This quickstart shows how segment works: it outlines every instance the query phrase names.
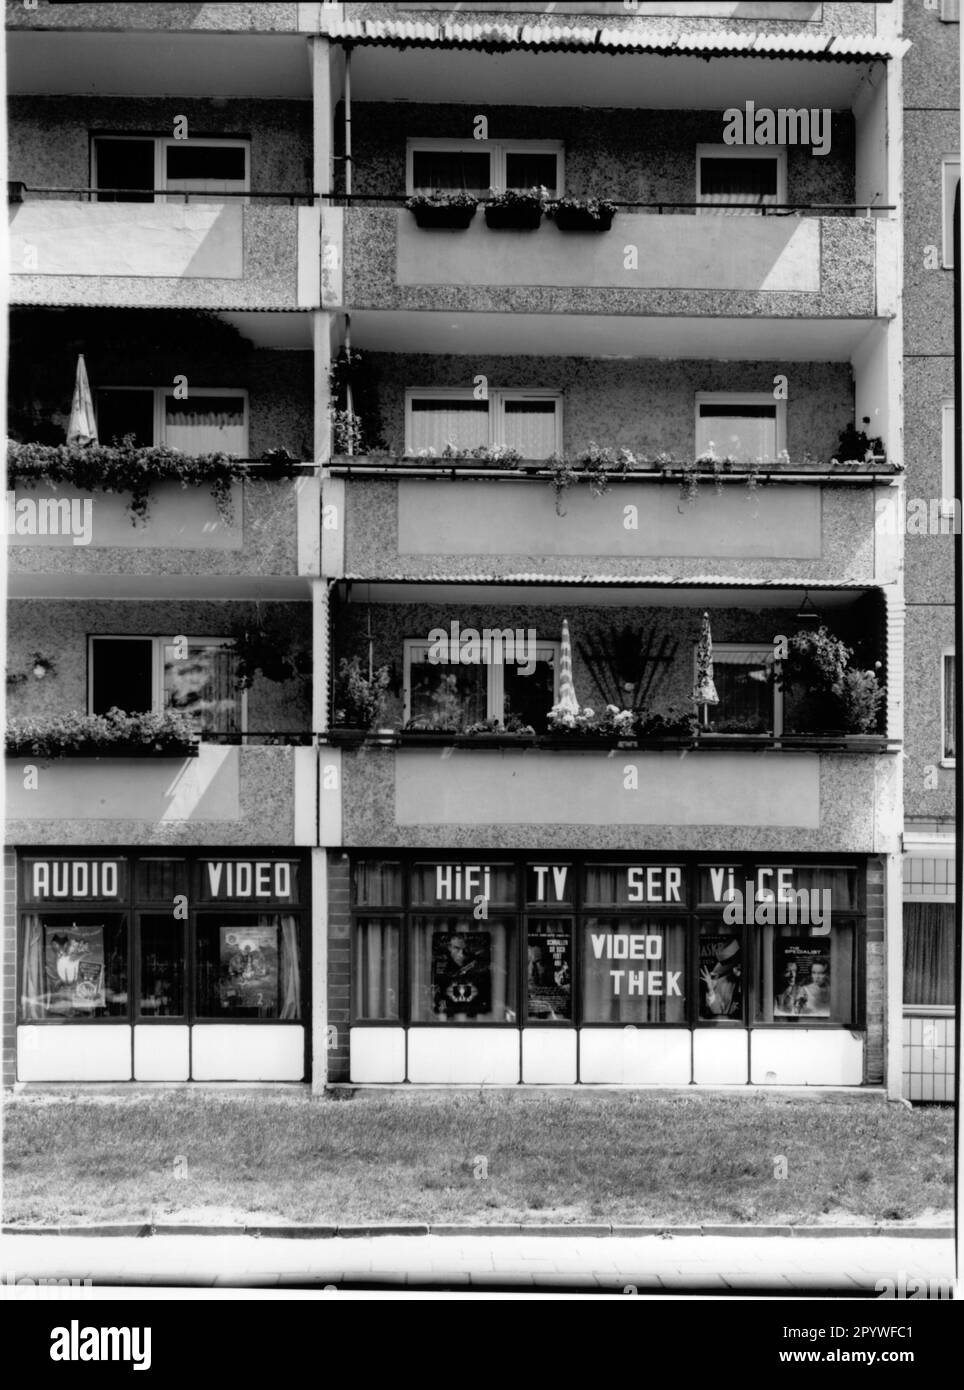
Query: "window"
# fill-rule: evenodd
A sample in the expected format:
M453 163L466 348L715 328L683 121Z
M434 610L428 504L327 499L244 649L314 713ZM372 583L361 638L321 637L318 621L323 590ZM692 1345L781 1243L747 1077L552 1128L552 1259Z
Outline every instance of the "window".
M19 962L22 1022L103 1020L125 1022L220 1020L299 1020L302 1015L302 920L298 860L214 861L148 855L138 859L88 860L33 858L21 860L21 954ZM171 912L173 893L182 893L188 909L183 921Z
M406 639L404 655L405 722L416 721L419 729L458 732L489 718L505 722L513 716L539 733L545 732L548 712L558 696L558 642L537 640L531 629L463 629L453 623L443 640Z
M699 392L696 397L696 457L712 450L718 457L728 456L739 462L772 462L785 447L786 433L785 401L775 401L769 393L713 393Z
M518 141L427 139L410 139L407 144L407 193L466 192L483 196L490 188L519 190L544 186L552 196L562 196L564 190L563 149L560 141Z
M235 687L233 645L227 638L188 638L176 646L174 638L92 636L89 642L89 707L92 714L103 714L115 706L127 712L177 710L191 716L201 733L241 734L246 726L246 696Z
M708 707L708 719L717 733L776 734L782 731L782 694L772 682L772 647L737 644L713 644L714 682L719 699L719 705ZM696 672L696 650L694 646L694 679Z
M953 902L905 902L903 906L904 977L903 1000L905 1005L953 1007L955 1000L955 907Z
M864 1017L864 870L852 865L712 863L690 859L634 862L585 858L539 863L522 856L511 862L428 861L413 854L403 862L361 858L353 862L352 1024L571 1026L802 1027L859 1027ZM735 918L723 913L729 903L741 905ZM489 916L473 911L482 896Z
M95 391L98 437L103 444L118 441L130 433L138 446L167 445L189 454L223 453L245 459L248 452L248 406L246 390L223 388L189 388L188 399L178 399L171 388L107 387Z
M93 186L100 190L97 201L166 202L164 191L206 197L227 193L243 193L249 190L249 141L241 140L129 136L112 135L92 137Z
M940 21L947 23L959 23L960 19L960 0L940 0Z
M953 222L956 189L960 180L960 156L948 156L942 160L942 210L943 244L942 265L946 268L953 268L955 251Z
M942 683L941 696L942 718L942 759L945 764L956 762L956 657L954 651L945 651L942 656Z
M748 212L765 205L786 203L786 152L781 149L762 149L750 146L710 145L697 145L697 203L734 215L742 215L739 207L720 206L728 204L745 205Z
M407 451L410 455L433 449L439 455L449 446L461 453L500 446L516 449L525 459L545 459L562 448L562 397L556 392L489 388L487 399L479 400L469 391L458 388L408 390L406 394L406 419Z
M953 398L945 398L942 402L942 428L941 432L942 444L942 495L941 510L943 515L955 515L956 511L955 500L957 496L955 473L955 403Z

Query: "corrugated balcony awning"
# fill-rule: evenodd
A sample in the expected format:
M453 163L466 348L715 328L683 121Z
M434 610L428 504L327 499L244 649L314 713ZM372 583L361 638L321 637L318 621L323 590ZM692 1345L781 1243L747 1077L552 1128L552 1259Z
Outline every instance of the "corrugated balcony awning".
M565 26L556 24L466 23L390 20L336 19L323 19L320 32L323 37L352 44L396 47L456 47L501 51L514 50L691 56L751 56L845 62L863 62L902 56L910 46L908 42L863 35L719 33L668 35L664 31L590 26Z

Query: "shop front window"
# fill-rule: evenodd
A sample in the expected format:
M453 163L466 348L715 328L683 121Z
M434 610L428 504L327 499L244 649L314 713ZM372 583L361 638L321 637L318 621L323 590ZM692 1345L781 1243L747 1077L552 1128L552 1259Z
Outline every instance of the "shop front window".
M354 957L352 976L354 1017L366 1021L398 1021L400 1017L400 952L401 930L398 920L390 918L366 916L356 922Z
M226 860L157 854L131 857L23 858L20 868L21 914L18 977L21 1023L99 1021L136 1023L255 1020L298 1021L302 1019L302 912L281 907L301 908L299 862L275 859Z
M495 920L477 921L470 915L418 916L413 919L411 962L411 1017L413 1022L494 1023L517 1023L516 936L511 922Z
M128 1016L127 918L123 914L98 912L69 914L36 912L24 915L21 969L21 1015L24 1021L103 1019Z
M300 971L297 925L293 915L269 913L250 915L235 911L204 916L197 925L197 961L196 1012L199 1017L218 1019L297 1019L301 1018Z
M530 918L527 924L526 947L526 1018L529 1023L571 1022L573 1018L573 926L571 918Z
M140 991L138 1012L141 1018L182 1017L185 1011L184 985L185 943L184 922L177 920L169 913L142 914L139 921L138 940L140 955Z
M582 984L583 1018L586 1023L661 1024L686 1023L686 922L646 917L589 917L584 924Z
M857 933L854 919L835 917L831 925L774 924L755 928L756 986L755 1009L757 1022L805 1026L810 1023L852 1025L856 1022L855 977Z
M953 1007L955 1000L955 906L953 902L905 902L903 906L904 973L903 1001L905 1005Z

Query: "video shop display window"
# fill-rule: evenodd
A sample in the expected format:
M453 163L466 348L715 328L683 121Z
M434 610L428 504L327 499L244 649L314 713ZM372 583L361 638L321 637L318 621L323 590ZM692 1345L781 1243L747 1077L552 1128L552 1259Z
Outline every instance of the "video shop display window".
M865 943L861 869L852 864L748 864L739 860L650 862L586 859L433 861L422 853L409 858L357 860L353 865L352 1022L357 1024L522 1026L849 1027L863 1026Z
M265 1020L296 1021L302 1020L303 915L300 911L299 864L292 860L247 860L149 856L135 858L25 858L21 861L20 1014L21 1022L118 1021L128 1023ZM56 910L45 910L46 898L57 898ZM273 899L292 903L292 912Z
M129 1011L128 917L124 913L96 911L65 913L30 912L24 915L22 924L21 1015L24 1022L48 1019L72 1020L127 1018Z

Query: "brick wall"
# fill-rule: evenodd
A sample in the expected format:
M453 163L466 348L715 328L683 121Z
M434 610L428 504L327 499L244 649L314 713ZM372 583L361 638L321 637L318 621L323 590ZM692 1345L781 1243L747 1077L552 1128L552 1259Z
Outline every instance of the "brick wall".
M878 859L869 859L867 870L866 945L866 1020L867 1032L864 1081L868 1084L882 1084L885 1076L886 1006L886 956L884 906L885 874L883 863ZM892 1026L900 1027L900 1019L892 1020ZM899 922L892 926L892 930L902 930Z
M2 956L3 961L2 982L2 1084L6 1087L12 1085L16 1078L16 981L17 975L16 944L16 855L11 849L4 852L4 890Z
M350 932L350 866L347 857L336 851L328 855L328 1023L337 1029L337 1045L328 1047L328 1082L349 1081L349 1018L351 955Z

